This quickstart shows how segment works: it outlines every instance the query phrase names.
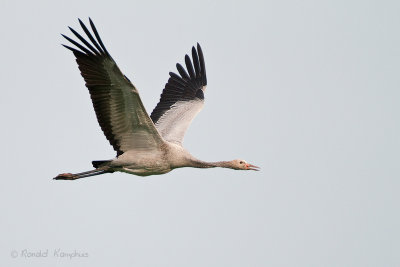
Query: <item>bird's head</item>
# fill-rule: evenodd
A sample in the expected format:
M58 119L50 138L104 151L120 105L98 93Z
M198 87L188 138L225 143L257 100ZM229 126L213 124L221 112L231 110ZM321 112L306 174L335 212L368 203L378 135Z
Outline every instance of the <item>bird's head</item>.
M240 170L250 170L259 171L259 167L246 162L245 160L237 159L231 161L232 167L233 169Z

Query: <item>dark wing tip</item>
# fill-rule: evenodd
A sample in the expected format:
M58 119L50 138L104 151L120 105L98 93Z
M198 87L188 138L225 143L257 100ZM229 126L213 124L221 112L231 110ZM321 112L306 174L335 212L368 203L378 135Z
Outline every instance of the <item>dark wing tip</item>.
M107 56L111 57L109 53L105 47L96 28L91 18L89 16L89 22L93 31L98 42L101 47Z
M204 57L202 49L199 43L197 43L197 47L200 64L201 69L202 85L205 86L207 85L207 82L206 71Z
M63 34L60 34L71 43L73 44L87 54L90 55L93 53L86 48L77 42L67 36Z
M196 75L194 70L193 65L189 56L186 53L185 58L185 62L187 70L189 73L191 79L196 79Z
M84 23L79 19L78 20L79 22L86 35L90 40L95 47L96 47L100 54L106 54L103 49L102 49L98 43L94 38Z
M207 81L205 64L203 52L201 47L199 43L197 43L197 50L195 46L192 46L192 60L189 55L185 54L185 60L186 70L181 64L177 63L176 65L177 69L183 80L189 81L192 80L197 80L197 82L201 83L202 87L207 85Z
M155 124L177 101L188 101L196 99L197 100L204 101L204 94L203 90L206 83L204 60L204 58L199 44L197 42L197 46L192 46L191 50L192 58L187 54L184 57L186 69L180 64L178 62L176 65L179 75L173 72L169 72L170 77L161 95L159 103L156 106L150 116Z
M73 52L73 53L77 58L80 57L86 56L87 55L82 52L76 49L66 45L62 44L60 44L64 47Z
M197 51L195 47L193 45L192 47L192 54L193 64L195 69L196 75L196 77L201 77L200 63L199 62Z
M179 73L184 80L190 80L190 78L186 71L181 64L177 63L176 66L177 69Z

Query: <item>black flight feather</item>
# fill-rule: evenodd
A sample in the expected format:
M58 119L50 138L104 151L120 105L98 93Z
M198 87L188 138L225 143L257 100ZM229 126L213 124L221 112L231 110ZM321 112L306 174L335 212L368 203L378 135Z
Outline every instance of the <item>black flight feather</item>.
M97 48L99 52L104 54L104 52L95 40L92 35L84 24L80 19L78 19L81 26L84 31L85 32L87 36L96 47Z
M90 20L91 27L97 39L95 39L84 24L79 20L80 25L90 40L92 45L73 29L69 27L71 31L84 45L80 44L67 36L61 35L80 50L66 45L62 45L73 52L76 58L79 68L89 90L98 121L106 137L117 153L117 155L121 155L123 153L120 142L116 137L111 123L112 115L110 108L111 94L110 89L112 85L112 81L110 79L104 64L108 64L108 66L115 64L105 47L92 21ZM125 80L130 83L128 79Z
M110 56L110 55L104 45L100 37L94 24L90 18L89 17L89 21L92 29L95 35L97 40L105 53L109 56Z
M155 125L163 114L170 109L172 105L179 101L204 100L203 90L207 83L204 58L200 45L197 43L197 49L192 46L192 61L188 55L185 56L185 63L187 70L187 72L181 64L177 63L176 66L180 76L172 72L169 73L170 77L167 82L160 97L160 101L154 109L150 117L153 121Z

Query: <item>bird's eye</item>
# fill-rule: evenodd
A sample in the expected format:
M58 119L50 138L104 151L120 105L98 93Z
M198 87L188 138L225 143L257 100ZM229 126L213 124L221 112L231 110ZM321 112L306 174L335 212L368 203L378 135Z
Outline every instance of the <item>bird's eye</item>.
M243 161L240 161L240 164L243 164Z

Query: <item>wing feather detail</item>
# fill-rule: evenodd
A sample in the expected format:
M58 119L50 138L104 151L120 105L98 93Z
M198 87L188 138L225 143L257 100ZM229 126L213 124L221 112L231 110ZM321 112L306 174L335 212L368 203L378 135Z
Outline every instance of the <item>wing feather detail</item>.
M172 72L169 73L170 77L161 95L160 100L150 116L163 139L181 145L183 141L184 135L195 116L199 113L203 106L204 102L204 92L207 82L204 58L202 50L198 43L196 48L192 46L192 61L188 55L185 55L185 60L186 70L181 64L177 63L176 67L180 76Z
M163 138L168 141L182 146L183 139L186 132L189 126L196 115L200 112L204 105L204 101L197 99L187 101L179 101L172 105L170 109L160 118L156 125L157 129Z
M63 36L70 42L77 48L62 45L74 53L79 69L89 91L97 119L103 132L116 152L118 156L129 150L147 150L156 149L163 143L162 139L145 109L136 88L123 74L105 47L92 20L89 18L90 25L95 37L94 37L80 19L79 22L83 30L89 39L91 43L84 38L77 32L70 27L71 32L83 43L83 45L64 35Z

